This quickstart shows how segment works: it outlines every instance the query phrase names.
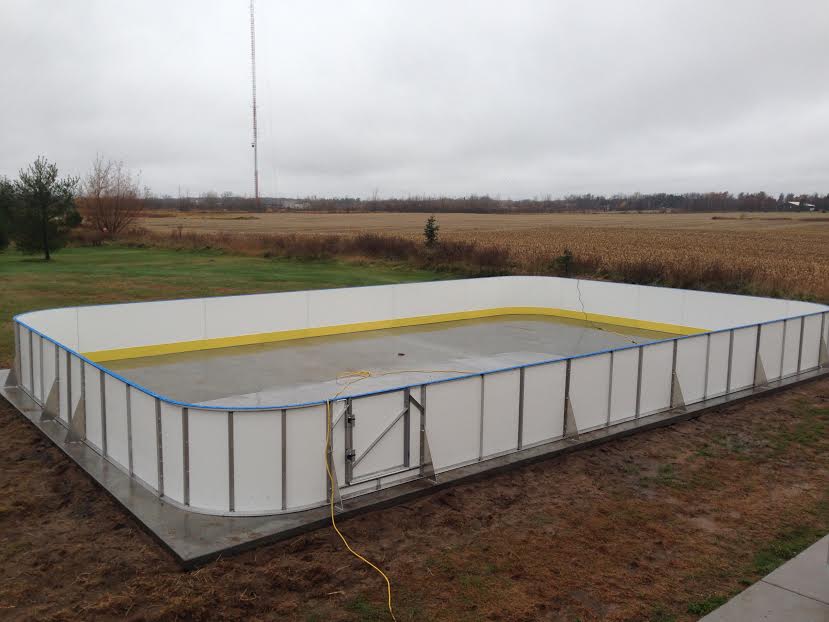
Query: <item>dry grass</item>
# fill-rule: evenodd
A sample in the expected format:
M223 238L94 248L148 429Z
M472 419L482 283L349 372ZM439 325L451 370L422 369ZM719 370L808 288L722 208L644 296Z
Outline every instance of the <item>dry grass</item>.
M576 274L635 282L829 300L829 219L815 214L762 214L441 214L438 218L443 242L466 244L470 254L465 262L457 260L462 248L453 245L451 257L439 256L441 268L464 262L475 272L557 273L553 260L567 248L574 252ZM141 221L156 242L171 237L188 238L190 246L217 246L238 252L266 252L273 246L275 253L302 256L316 256L307 247L317 247L319 256L358 256L426 263L418 248L425 219L424 214L363 213L353 214L281 213L248 215L246 219L227 220L216 214L168 213ZM374 238L371 245L339 242L341 236L351 237L366 233L405 238L415 244L409 248L400 238L383 243ZM485 250L492 256L483 261L476 256Z

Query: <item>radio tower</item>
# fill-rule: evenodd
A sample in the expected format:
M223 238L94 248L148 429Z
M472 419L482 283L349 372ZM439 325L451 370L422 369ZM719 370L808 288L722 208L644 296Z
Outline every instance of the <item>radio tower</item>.
M258 163L258 140L257 117L256 84L255 40L254 7L254 0L250 0L250 30L251 52L252 103L252 128L253 138L252 145L254 152L254 180L255 202L258 211L260 208L259 182Z

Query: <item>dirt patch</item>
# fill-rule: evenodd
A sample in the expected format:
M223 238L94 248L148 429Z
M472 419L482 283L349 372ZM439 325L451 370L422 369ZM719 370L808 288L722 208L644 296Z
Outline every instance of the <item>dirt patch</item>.
M769 554L788 542L792 553L829 526L829 382L824 380L678 424L443 491L407 504L345 521L342 526L356 547L386 570L393 581L397 620L661 620L690 620L755 579L769 565ZM0 401L0 618L15 620L118 619L385 620L382 580L344 551L332 530L320 530L184 573L127 515L5 402Z

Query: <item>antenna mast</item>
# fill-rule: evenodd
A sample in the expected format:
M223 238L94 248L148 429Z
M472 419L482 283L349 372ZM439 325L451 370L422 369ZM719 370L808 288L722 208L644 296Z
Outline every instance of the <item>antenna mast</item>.
M250 0L250 30L251 52L251 68L252 90L252 129L253 137L252 146L254 150L254 179L255 201L257 211L260 207L259 182L258 159L258 141L257 118L256 83L255 41L254 6L254 0Z

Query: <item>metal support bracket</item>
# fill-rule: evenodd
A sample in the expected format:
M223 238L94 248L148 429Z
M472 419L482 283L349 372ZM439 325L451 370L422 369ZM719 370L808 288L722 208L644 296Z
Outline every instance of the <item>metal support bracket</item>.
M421 387L421 403L407 392L407 406L409 410L413 405L420 414L420 465L419 474L421 478L430 480L436 484L437 480L426 431L425 388Z
M86 415L85 406L85 398L81 397L71 419L71 421L66 439L66 443L83 442L86 438L85 434L86 428L85 419Z
M19 384L16 371L16 366L12 366L6 378L4 385L5 387L14 388L18 388Z
M822 335L820 340L819 361L819 366L824 367L829 366L829 345L827 342L825 335Z
M565 437L575 439L579 437L579 433L570 397L568 396L565 401L565 418L564 427Z
M764 386L768 384L768 379L761 359L758 357L756 361L755 367L754 378L754 387L760 387Z
M53 382L45 402L41 417L41 421L52 420L58 419L60 407L59 400L59 379L55 379Z
M685 402L678 377L675 371L672 374L671 406L671 409L676 410L685 410Z

